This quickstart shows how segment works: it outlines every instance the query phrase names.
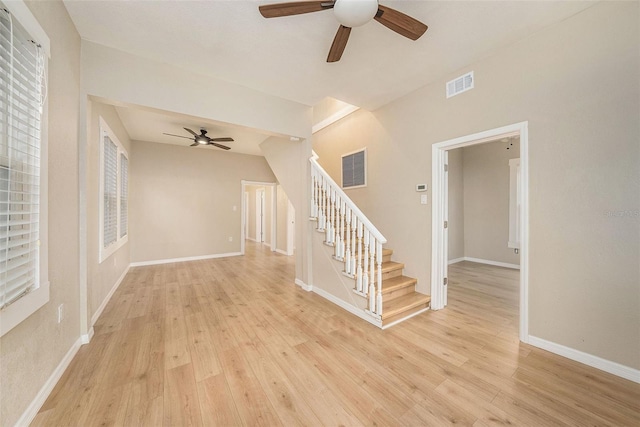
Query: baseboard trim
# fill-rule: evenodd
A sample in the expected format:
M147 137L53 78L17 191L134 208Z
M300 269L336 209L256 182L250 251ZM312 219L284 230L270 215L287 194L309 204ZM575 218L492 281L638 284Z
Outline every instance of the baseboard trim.
M295 284L300 287L304 290L308 292L314 291L313 290L313 286L309 285L308 285L301 280L297 278L295 280Z
M117 289L120 285L129 271L131 266L132 265L128 265L125 269L121 275L115 283L99 307L96 311L91 318L91 326L93 327L105 308L108 303ZM92 334L82 335L87 336L90 341Z
M565 346L533 336L529 335L528 342L531 345L553 353L595 368L640 384L640 370L636 369L608 360Z
M459 262L466 261L489 265L520 270L520 265L508 263L494 261L476 258L470 257L464 257L462 258L458 258L451 261L447 264L451 264Z
M283 255L288 256L290 255L285 251L281 249L277 248L276 248L275 252L276 252Z
M455 264L460 262L465 261L465 258L463 257L459 257L461 258L456 258L448 261L448 265L450 265Z
M84 345L89 343L94 335L94 331L95 332L93 327L91 327L88 332L87 334L81 335L80 340L81 338L81 344Z
M245 237L247 241L248 240L249 240L253 242L257 242L257 240L253 238L249 237Z
M232 257L237 256L241 256L243 252L234 252L228 253L207 255L199 256L178 258L157 260L150 261L136 262L130 264L131 267L147 266L164 264L185 262L201 260L220 258Z
M82 339L78 338L74 343L42 387L27 408L23 413L16 423L14 427L27 426L31 424L37 415L40 409L67 368L80 348Z
M317 287L313 287L312 291L322 297L337 305L350 313L355 315L360 318L377 327L382 328L382 324L381 320L376 319L369 315L363 310L356 307L352 305Z

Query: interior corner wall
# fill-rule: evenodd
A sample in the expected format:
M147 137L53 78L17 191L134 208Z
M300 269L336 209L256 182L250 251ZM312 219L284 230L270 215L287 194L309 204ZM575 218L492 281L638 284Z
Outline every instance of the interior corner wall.
M242 198L242 180L266 182L276 182L273 173L263 157L223 152L214 149L173 145L139 141L133 141L130 159L130 191L133 196L130 200L130 231L131 263L140 263L203 256L213 256L239 254L241 250Z
M9 332L0 338L0 425L10 426L16 423L57 368L65 356L79 340L80 322L79 297L79 249L78 148L80 85L80 38L62 2L58 1L27 2L27 6L50 38L52 55L49 61L48 86L48 199L49 242L48 250L49 264L50 298L49 302ZM64 317L61 323L57 323L57 311L60 304L64 304Z
M464 195L463 160L462 149L457 149L448 151L448 257L449 261L463 258L465 255L465 224Z
M312 261L311 259L312 251L310 235L312 229L309 219L309 205L310 171L309 160L312 154L311 143L311 127L310 122L307 130L308 138L298 142L292 142L284 138L270 137L262 143L260 147L268 163L295 209L296 214L295 225L295 233L296 279L312 286L311 280Z
M421 205L414 184L431 182L431 144L523 121L528 121L529 189L529 335L636 369L640 369L640 273L637 262L640 257L640 155L638 118L640 114L640 40L637 2L600 2L568 19L548 27L511 46L505 47L478 61L373 112L357 111L314 135L314 148L323 167L336 179L341 153L365 146L368 150L368 187L347 192L387 238L396 258L406 264L406 274L419 278L418 290L429 294L431 249L431 205ZM475 88L446 100L445 82L473 69Z
M516 265L520 265L520 258L513 249L508 247L509 233L509 199L510 177L509 159L519 158L519 143L512 144L496 141L462 148L454 151L461 151L463 156L464 198L464 256L472 258Z
M288 219L288 208L289 200L281 185L277 185L276 190L276 242L276 250L287 253Z
M100 120L101 116L115 134L130 158L131 154L131 142L129 136L113 106L94 101L88 101L87 114L88 121L87 130L87 149L86 153L87 189L86 195L87 211L87 279L88 313L90 320L95 317L99 309L105 302L111 291L128 268L130 263L130 244L129 240L101 263L99 257L100 209L100 153ZM136 197L135 193L129 192L130 201Z

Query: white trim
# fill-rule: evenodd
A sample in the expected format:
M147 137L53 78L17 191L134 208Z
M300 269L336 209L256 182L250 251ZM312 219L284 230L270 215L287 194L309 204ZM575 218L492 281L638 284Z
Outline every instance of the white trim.
M58 365L20 417L15 424L16 427L21 426L27 426L31 424L37 415L40 409L71 362L81 346L81 338L78 338L73 344L69 350L62 359Z
M257 240L251 237L248 236L244 238L247 240L251 240L250 241L258 243L257 242Z
M337 305L350 313L355 315L360 318L377 327L382 328L382 321L367 314L364 310L350 304L340 299L320 288L312 287L312 291L320 296Z
M91 318L91 327L93 327L105 308L108 303L117 289L120 285L129 271L131 266L132 265L128 265L113 286L99 307L96 311Z
M275 252L286 256L289 256L289 254L285 251L281 249L277 248L276 247Z
M450 265L455 264L460 262L465 261L465 257L462 257L458 258L451 260L448 261L448 265Z
M231 253L227 253L217 254L198 256L178 258L166 259L147 261L135 262L130 264L130 267L148 266L155 265L175 263L194 261L201 260L221 258L231 257L244 255L240 252L233 252Z
M123 236L120 235L121 223L121 163L120 159L122 153L129 162L129 155L115 133L111 129L106 121L100 115L99 120L99 190L99 234L98 238L99 244L98 263L102 263L128 242L129 231ZM104 246L104 136L108 136L111 141L116 145L116 240L107 247ZM128 225L129 221L127 217Z
M308 292L314 291L313 290L313 286L309 285L308 285L305 283L300 279L296 278L295 280L295 284L300 287L304 290Z
M340 110L333 114L327 118L312 126L312 134L316 133L354 112L361 108L353 105L347 105Z
M463 257L453 261L457 262L466 261L483 264L519 270L521 265L516 264L500 262L496 261L482 259L470 257ZM450 265L454 262L449 262Z
M445 184L446 173L445 168L447 150L493 141L500 138L512 136L520 136L521 182L521 194L520 217L521 221L520 236L521 247L520 252L520 304L519 338L523 342L528 343L529 309L528 277L529 255L529 215L528 128L528 121L506 126L456 138L438 143L432 145L432 229L431 310L443 309L446 304L446 294L443 282L447 272L447 252L442 248L446 248L444 223L446 219L446 205L443 201L447 191Z
M88 344L91 340L94 335L94 331L95 332L93 327L91 327L88 332L89 333L81 335L80 340L81 338L81 344Z
M640 370L636 369L608 360L568 347L530 335L527 342L531 345L553 353L584 364L640 384Z
M33 314L43 306L49 302L50 290L50 282L47 281L40 284L40 286L17 300L3 309L0 313L0 336L3 336L16 326Z
M50 46L50 40L46 33L25 3L21 0L14 0L10 1L5 1L3 4L24 28L35 41L42 46L49 59L51 57Z
M427 307L418 311L407 316L390 323L381 327L382 330L389 328L407 320L418 315L430 310L430 309L431 308Z
M248 214L247 198L244 194L247 192L246 187L248 185L254 186L271 187L272 200L271 213L271 227L272 233L271 238L272 248L276 246L277 225L276 224L277 209L275 200L274 200L278 184L274 182L265 182L245 180L241 180L241 189L242 193L241 200L241 222L240 245L240 255L245 255L245 239L246 239L256 242L258 241L247 236L246 230L247 226L246 222L246 218Z

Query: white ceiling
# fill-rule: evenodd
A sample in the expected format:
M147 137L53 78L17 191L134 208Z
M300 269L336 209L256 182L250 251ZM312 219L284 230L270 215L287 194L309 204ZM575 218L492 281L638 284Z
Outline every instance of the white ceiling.
M542 28L563 20L591 6L595 2L577 1L406 1L384 0L380 2L425 22L430 28L418 41L411 41L372 21L353 30L344 54L339 62L330 64L325 61L338 25L331 10L287 17L265 19L258 13L258 6L275 1L213 0L188 1L126 0L63 0L82 38L157 61L191 69L270 94L312 106L329 96L369 110L373 110L420 87L449 75L489 55L501 47L516 43ZM150 140L171 143L163 137L149 138L149 132L155 129L178 134L182 125L197 127L208 124L194 118L191 122L180 122L169 114L164 119L147 111L125 111L120 114L133 139ZM231 129L219 129L211 122L211 133L220 132L235 138ZM243 138L255 140L265 136L243 134ZM238 134L238 147L242 140Z
M172 144L187 147L194 142L187 139L162 134L167 133L189 137L189 133L182 128L186 127L198 133L202 127L208 131L207 136L212 138L223 137L232 137L235 142L223 142L219 143L232 148L227 152L255 155L263 155L258 145L271 135L261 133L238 126L181 114L119 105L115 107L120 118L131 139L136 140ZM197 146L192 149L224 151L212 146Z

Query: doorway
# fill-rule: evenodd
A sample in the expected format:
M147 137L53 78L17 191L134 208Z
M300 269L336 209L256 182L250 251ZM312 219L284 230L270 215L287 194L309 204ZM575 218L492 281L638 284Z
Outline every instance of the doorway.
M448 266L448 222L449 218L448 205L449 190L448 185L448 166L449 150L476 145L503 138L519 137L520 143L520 205L518 211L520 223L519 231L520 243L520 258L519 335L520 341L528 342L528 163L528 122L522 122L511 125L437 143L432 146L432 197L433 201L432 224L432 263L431 286L431 309L436 310L443 309L447 304Z
M254 240L259 243L264 243L266 235L265 224L266 220L265 203L265 190L261 188L255 190L255 231Z

